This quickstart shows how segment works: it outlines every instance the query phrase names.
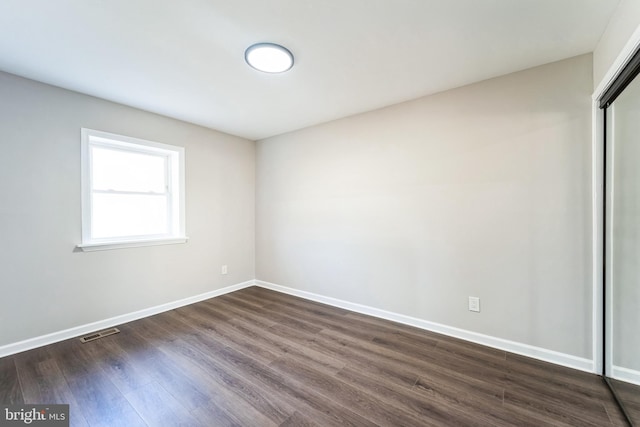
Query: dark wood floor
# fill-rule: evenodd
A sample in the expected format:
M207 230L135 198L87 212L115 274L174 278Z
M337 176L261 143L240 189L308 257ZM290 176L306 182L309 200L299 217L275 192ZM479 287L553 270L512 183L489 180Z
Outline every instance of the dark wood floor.
M334 425L435 426L622 426L626 425L610 394L599 377L417 329L254 287L120 326L122 333L84 344L74 339L0 359L0 403L70 403L73 426L233 426L330 426Z
M617 393L619 398L624 406L627 413L634 425L640 426L640 386L612 379L610 379L610 382Z

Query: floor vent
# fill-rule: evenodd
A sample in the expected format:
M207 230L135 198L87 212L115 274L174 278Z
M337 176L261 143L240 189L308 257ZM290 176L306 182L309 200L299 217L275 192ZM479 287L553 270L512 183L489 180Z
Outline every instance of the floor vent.
M119 329L115 328L112 328L105 330L94 333L80 338L80 341L84 343L108 336L119 333Z

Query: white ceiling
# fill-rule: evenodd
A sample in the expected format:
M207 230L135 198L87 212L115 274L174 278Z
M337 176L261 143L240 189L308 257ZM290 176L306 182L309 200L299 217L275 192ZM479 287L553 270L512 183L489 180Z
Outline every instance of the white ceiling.
M620 0L0 0L0 70L191 122L251 139L259 139L516 71L593 51ZM244 63L244 49L256 42L276 42L289 48L295 55L295 67L285 74L271 75L257 72Z

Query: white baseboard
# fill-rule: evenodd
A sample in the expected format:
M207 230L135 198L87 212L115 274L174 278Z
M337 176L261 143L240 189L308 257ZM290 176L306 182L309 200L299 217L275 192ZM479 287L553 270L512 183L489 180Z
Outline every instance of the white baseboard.
M462 339L468 341L564 366L588 372L594 372L594 364L592 360L490 336L412 317L338 299L257 280L252 280L191 297L126 314L10 344L0 347L0 358L54 343L150 316L256 285L264 288L372 316ZM640 372L614 366L613 376L618 379L640 385Z
M640 386L640 371L634 370L627 368L616 366L614 365L612 368L612 377L615 379L631 383Z
M595 368L592 360L529 345L486 335L453 327L367 306L278 285L263 281L255 280L256 286L318 302L364 314L388 320L476 343L563 366L588 372L593 374Z
M215 297L251 286L256 283L252 280L194 296L156 306L130 313L110 318L37 337L6 345L0 347L0 357L7 356L54 343L118 325L143 318Z

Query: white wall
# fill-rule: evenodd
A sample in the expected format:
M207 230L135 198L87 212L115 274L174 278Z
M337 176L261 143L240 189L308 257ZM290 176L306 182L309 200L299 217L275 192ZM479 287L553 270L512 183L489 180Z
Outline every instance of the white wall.
M0 72L0 346L192 296L249 280L254 278L254 234L255 143L175 120L6 74ZM80 127L96 129L186 147L186 224L190 241L186 244L125 249L87 253L73 251L81 237L80 173ZM229 275L220 276L220 264L229 264Z
M608 74L610 68L614 63L621 52L632 37L640 28L640 0L622 0L616 10L600 40L593 54L594 89L597 88L604 79L608 80L614 76Z
M256 271L258 279L285 286L585 358L591 358L591 260L590 171L592 55L585 55L397 105L257 142L257 204ZM480 296L483 310L478 314L467 311L467 296Z

